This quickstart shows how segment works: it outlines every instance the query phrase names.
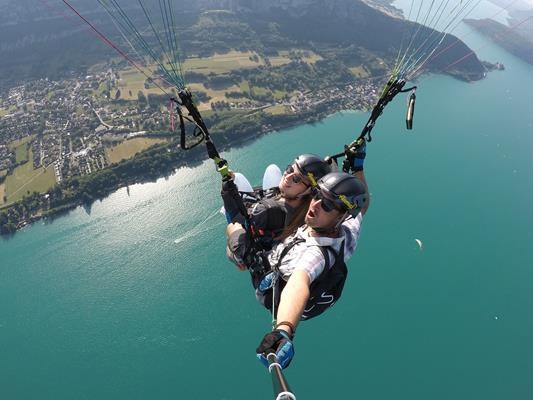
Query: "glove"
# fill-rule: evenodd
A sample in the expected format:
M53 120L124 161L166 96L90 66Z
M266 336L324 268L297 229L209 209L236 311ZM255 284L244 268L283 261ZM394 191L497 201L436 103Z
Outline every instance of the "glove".
M350 170L353 172L358 172L364 170L364 160L366 156L366 141L362 138L362 143L357 149L349 148L345 149L346 158L349 164Z
M267 358L268 354L272 353L276 354L279 363L283 369L288 367L294 355L294 349L291 338L287 332L281 329L277 329L267 334L266 334L256 350L258 359L265 367L269 366Z
M270 272L266 275L265 275L259 284L258 289L263 292L267 290L272 288L275 282L275 280L276 276L274 272Z

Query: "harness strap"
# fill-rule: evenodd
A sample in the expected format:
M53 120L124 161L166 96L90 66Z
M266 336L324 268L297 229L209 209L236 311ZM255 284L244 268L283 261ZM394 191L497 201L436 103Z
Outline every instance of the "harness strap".
M292 242L287 245L282 251L275 266L271 268L274 272L279 272L279 268L283 259L292 248L296 245L300 243L305 242L305 239L301 238L295 238Z
M326 274L333 265L339 260L344 260L344 247L345 241L343 240L341 244L339 252L337 253L332 246L318 246L323 254L325 261L325 265L324 269L318 278L314 281L312 285L318 282L322 276ZM331 250L335 256L334 257L334 261L332 265L330 262L329 251L327 250Z

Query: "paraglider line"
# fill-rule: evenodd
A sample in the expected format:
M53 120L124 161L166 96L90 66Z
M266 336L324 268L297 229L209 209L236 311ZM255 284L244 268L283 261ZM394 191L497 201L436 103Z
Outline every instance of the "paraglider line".
M455 40L455 41L426 60L419 68L421 68L426 64L431 61L435 59L440 55L446 52L454 47L458 44L464 40L458 39ZM507 7L501 9L493 15L488 18L489 19L493 19L497 16L503 12L508 10L512 5L518 1L519 0L514 0L510 3L506 6ZM463 35L463 39L471 35L473 33L471 32L464 36Z
M88 20L84 17L66 0L62 0L64 4L68 7L81 19L94 31L103 42L107 44L120 54L123 57L148 79L150 79L154 84L157 87L164 93L167 95L169 95L161 86L154 81L124 52L102 33Z

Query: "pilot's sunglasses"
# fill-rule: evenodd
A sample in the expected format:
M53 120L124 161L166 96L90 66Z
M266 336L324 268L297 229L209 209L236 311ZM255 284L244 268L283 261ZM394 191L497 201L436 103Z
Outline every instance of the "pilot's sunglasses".
M333 201L324 196L320 190L316 190L313 197L316 200L320 200L320 202L321 206L324 211L329 213L333 210L338 210L338 208Z

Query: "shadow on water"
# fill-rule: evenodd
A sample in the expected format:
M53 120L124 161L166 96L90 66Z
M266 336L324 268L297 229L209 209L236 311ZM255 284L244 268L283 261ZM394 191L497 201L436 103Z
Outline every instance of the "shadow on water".
M93 202L89 203L85 203L81 206L89 217L91 214L92 205L95 203Z
M16 232L12 232L8 233L2 233L0 236L1 240L7 242L11 240L15 237Z

